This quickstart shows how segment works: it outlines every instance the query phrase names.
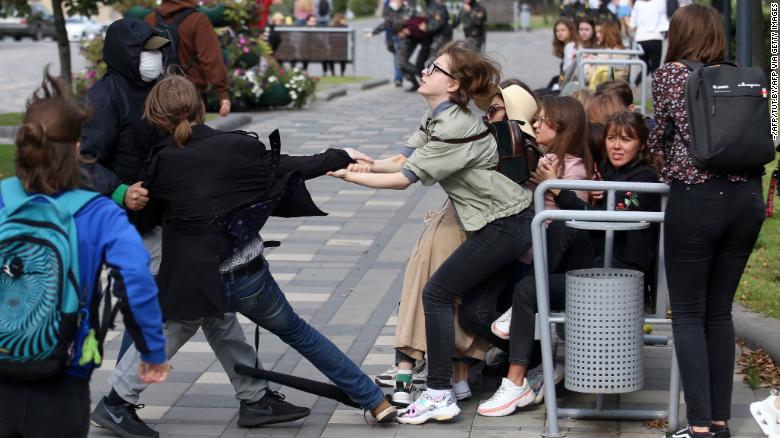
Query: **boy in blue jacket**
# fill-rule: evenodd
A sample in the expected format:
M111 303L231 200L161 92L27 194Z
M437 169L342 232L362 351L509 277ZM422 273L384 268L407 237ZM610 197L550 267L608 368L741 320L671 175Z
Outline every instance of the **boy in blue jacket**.
M149 270L149 257L136 230L128 221L125 212L108 198L96 196L73 215L78 239L78 288L87 292L81 320L68 355L69 360L65 369L53 377L39 380L23 380L0 377L0 436L49 437L86 437L89 430L90 403L89 380L91 373L100 361L95 355L95 347L82 351L85 341L97 327L92 327L89 311L101 296L98 280L104 263L113 268L122 287L115 288L126 327L142 355L141 375L146 383L164 382L168 374L161 314L157 296L157 288ZM56 198L69 191L87 186L78 162L78 143L82 126L90 114L86 108L72 100L61 85L46 72L41 89L29 100L23 122L19 128L16 140L16 171L19 181L11 181L29 195L40 194ZM0 198L0 210L6 206Z

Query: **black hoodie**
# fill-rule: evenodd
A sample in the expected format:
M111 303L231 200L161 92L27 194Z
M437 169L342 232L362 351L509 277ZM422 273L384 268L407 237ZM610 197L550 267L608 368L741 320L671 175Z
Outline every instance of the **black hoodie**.
M107 73L88 91L86 99L92 110L91 116L84 127L81 140L81 154L91 163L85 166L95 190L110 197L121 184L131 185L138 181L150 148L162 139L157 129L142 119L145 98L155 82L143 82L139 71L140 57L144 42L156 32L141 20L125 18L112 23L107 30L102 56L108 67ZM150 207L139 212L128 212L130 219L141 233L147 231L155 225L154 210Z

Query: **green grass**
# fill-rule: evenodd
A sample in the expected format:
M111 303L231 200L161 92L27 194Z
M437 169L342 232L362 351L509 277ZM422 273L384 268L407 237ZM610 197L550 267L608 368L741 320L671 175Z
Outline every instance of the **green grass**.
M22 113L18 113L0 113L0 125L17 125L21 124L22 118Z
M766 218L754 250L743 275L736 296L738 302L750 309L770 317L780 318L780 198L775 194L775 216L771 218ZM764 200L767 193L772 170L777 166L777 161L766 166L767 174L764 179Z
M319 78L318 86L323 87L352 84L366 81L370 79L369 77L357 76L323 76Z
M14 174L14 145L0 144L0 179L5 178Z

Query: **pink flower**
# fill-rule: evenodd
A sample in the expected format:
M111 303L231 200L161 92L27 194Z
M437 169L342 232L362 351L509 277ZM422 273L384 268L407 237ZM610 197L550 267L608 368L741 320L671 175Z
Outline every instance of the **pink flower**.
M632 196L632 192L625 192L625 196L630 198Z
M250 53L250 49L248 47L244 47L243 50L244 53L246 54Z
M247 40L246 38L242 36L239 40L239 44L243 45L247 44Z
M87 70L86 74L86 78L88 79L92 79L96 77L96 72L90 69L91 70Z
M616 206L616 210L623 210L625 209L625 205L622 203L618 203Z

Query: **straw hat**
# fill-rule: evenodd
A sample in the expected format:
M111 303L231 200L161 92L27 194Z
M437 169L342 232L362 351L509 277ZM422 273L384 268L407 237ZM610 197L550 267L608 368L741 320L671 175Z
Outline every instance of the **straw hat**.
M495 91L486 95L474 97L476 106L484 111L488 110L493 97L500 94L502 96L508 119L523 122L520 125L521 130L533 138L537 137L533 128L533 119L539 109L536 101L530 93L520 86L514 84L503 88L496 86Z

